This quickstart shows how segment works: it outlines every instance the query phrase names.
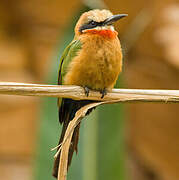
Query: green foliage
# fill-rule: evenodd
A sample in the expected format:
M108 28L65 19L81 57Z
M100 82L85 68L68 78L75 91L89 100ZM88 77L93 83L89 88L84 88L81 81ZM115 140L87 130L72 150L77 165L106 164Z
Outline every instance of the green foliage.
M99 164L98 179L102 180L103 179L108 180L106 179L110 179L114 180L117 179L124 180L124 151L123 134L124 124L123 119L124 121L123 114L123 106L120 104L116 104L112 105L105 105L100 107L98 111L99 126L98 131L98 143L99 141L98 148L98 160Z

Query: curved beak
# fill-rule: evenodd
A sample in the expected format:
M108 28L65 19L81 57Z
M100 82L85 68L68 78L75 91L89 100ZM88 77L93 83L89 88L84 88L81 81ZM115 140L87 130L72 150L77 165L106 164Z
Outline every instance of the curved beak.
M103 25L110 25L115 22L124 17L128 16L128 14L117 14L119 15L114 15L106 19L103 23Z

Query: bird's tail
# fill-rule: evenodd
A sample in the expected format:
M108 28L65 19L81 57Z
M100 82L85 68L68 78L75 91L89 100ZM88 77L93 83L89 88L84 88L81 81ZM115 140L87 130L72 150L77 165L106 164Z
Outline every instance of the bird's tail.
M59 119L60 123L64 123L63 124L62 130L59 142L59 144L61 144L64 138L66 130L67 130L68 125L70 122L74 117L76 112L82 107L88 104L94 102L92 101L86 100L82 100L78 101L70 99L63 99L59 110ZM71 143L68 156L68 167L70 166L72 158L74 152L75 150L77 154L78 149L77 148L79 136L80 123L79 125L78 123L77 127L75 127L72 137ZM59 153L54 162L53 172L53 176L57 178L58 174L59 163L60 159L60 154L62 153ZM88 114L93 110L90 110L86 113Z

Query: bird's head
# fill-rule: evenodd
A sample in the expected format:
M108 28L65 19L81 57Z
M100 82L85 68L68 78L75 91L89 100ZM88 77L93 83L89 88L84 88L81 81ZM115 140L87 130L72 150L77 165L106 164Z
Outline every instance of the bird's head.
M78 36L82 35L83 34L99 34L99 35L111 37L111 38L117 35L117 33L114 28L113 24L118 20L128 15L126 14L120 14L114 15L108 10L102 9L104 10L94 9L96 10L91 10L82 14L76 25L75 30L75 35Z

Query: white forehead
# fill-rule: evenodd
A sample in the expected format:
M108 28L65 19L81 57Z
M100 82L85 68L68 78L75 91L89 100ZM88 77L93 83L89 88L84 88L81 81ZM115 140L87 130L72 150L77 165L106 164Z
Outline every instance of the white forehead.
M101 22L110 17L113 15L109 10L104 10L94 9L96 10L92 10L88 12L89 14L88 18L89 22L91 20L98 22Z

